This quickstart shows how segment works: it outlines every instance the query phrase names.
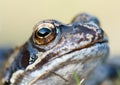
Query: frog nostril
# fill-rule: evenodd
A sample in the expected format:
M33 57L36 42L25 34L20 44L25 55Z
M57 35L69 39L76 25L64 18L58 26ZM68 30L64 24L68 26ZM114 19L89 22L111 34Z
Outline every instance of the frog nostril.
M40 37L44 37L51 33L51 30L48 28L42 28L38 30L37 35Z

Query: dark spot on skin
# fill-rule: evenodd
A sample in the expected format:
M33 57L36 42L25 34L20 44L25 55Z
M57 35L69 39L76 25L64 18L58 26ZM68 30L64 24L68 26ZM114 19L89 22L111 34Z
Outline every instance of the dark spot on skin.
M23 50L22 55L23 53L21 61L21 65L25 68L29 65L29 61L30 55L28 50Z

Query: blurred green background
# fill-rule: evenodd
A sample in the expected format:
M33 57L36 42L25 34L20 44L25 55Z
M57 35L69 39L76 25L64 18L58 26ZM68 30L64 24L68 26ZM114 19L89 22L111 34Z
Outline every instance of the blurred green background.
M119 39L120 33L120 0L0 0L0 46L9 45L15 45L19 44L20 45L24 43L30 36L32 32L32 27L39 21L46 19L56 19L60 21L65 23L69 23L75 15L79 13L86 12L92 14L96 16L100 19L102 27L105 30L109 37L111 50L111 55L119 55L120 53L120 37Z

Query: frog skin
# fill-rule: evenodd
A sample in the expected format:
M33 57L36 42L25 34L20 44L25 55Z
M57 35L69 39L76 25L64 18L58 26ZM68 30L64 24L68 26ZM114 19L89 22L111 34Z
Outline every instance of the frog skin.
M78 22L83 23L92 22L98 25L99 26L100 26L100 22L97 17L94 16L86 13L82 13L77 15L72 19L71 23Z
M120 59L119 57L115 57L116 56L112 57L108 57L108 58L104 60L104 62L98 65L97 66L91 74L89 75L84 83L84 85L114 85L115 80L118 78L118 72L117 72L120 68L120 62L119 64ZM85 23L88 22L93 22L99 26L101 26L100 23L100 22L96 17L86 13L81 13L83 14L79 14L73 18L72 23L75 22ZM109 84L106 84L107 83Z
M31 37L30 38L19 50L19 52L15 59L11 65L7 70L5 78L4 77L5 84L9 84L13 85L15 84L20 85L24 84L25 85L75 85L76 83L73 77L73 72L77 73L80 79L84 79L87 78L92 71L98 64L103 62L107 57L109 53L109 50L108 41L103 31L96 23L92 22L80 23L82 22L74 22L71 24L67 25L55 20L45 20L38 23L34 26L34 30Z

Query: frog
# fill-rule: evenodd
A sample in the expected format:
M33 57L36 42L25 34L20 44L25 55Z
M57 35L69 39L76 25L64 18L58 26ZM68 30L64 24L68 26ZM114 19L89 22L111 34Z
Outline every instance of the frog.
M18 53L15 56L15 58L11 64L6 71L6 74L3 80L5 85L34 85L74 85L76 84L75 80L73 76L73 72L74 72L78 75L81 80L81 83L89 76L96 67L98 65L104 62L104 60L108 57L109 53L109 50L108 39L102 29L95 20L99 20L97 19L91 19L84 22L83 21L83 20L78 21L75 19L69 24L65 24L57 20L49 19L48 20L44 20L37 23L33 28L33 32L31 36L26 43L22 45L19 49ZM90 18L94 18L92 17L90 16Z

